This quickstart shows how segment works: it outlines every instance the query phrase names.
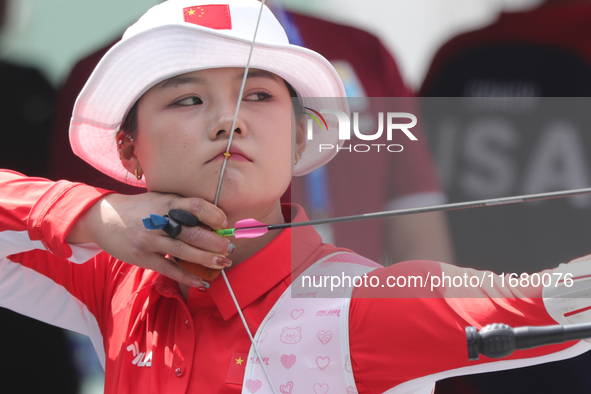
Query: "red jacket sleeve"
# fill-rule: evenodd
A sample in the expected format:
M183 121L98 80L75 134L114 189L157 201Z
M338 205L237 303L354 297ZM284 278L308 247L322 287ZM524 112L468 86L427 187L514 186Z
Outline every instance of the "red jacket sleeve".
M0 306L51 324L81 333L90 337L101 361L105 361L102 329L106 307L105 293L119 263L103 252L97 255L101 251L95 246L87 245L69 246L65 241L66 235L80 214L109 192L82 184L63 181L54 182L39 178L28 178L15 172L0 169Z
M377 276L383 287L357 289L351 304L350 317L350 333L351 357L360 392L383 392L400 385L432 386L436 381L449 377L512 368L557 360L577 355L590 348L587 342L573 342L514 352L511 356L501 360L491 359L483 356L477 361L469 361L465 328L472 325L479 329L491 323L504 323L513 327L551 325L556 324L546 310L542 296L543 287L522 286L519 282L487 271L481 271L434 262L412 261L398 264L371 272L371 276ZM451 288L443 289L440 280L445 276L453 280Z
M39 178L28 178L18 173L6 170L0 170L0 232L9 231L27 231L31 241L41 241L45 248L57 256L67 258L72 254L71 248L64 242L67 234L79 215L108 193L109 191L88 186L83 184L64 181L54 182Z

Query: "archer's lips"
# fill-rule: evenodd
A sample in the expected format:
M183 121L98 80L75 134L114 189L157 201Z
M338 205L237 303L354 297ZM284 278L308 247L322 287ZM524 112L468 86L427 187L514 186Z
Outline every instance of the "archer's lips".
M249 162L253 161L251 160L242 152L238 150L232 149L230 151L230 155L227 160L230 160L242 162ZM217 155L209 161L211 162L219 160L223 160L225 156L224 155L225 151L222 151Z

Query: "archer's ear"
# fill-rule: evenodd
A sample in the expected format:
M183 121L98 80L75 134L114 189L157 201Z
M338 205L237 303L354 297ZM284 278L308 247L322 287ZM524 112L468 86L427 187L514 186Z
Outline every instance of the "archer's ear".
M134 138L130 135L126 134L124 131L120 131L116 138L117 143L117 147L119 154L123 167L127 169L130 173L137 177L143 175L143 170L142 172L141 166L135 152Z

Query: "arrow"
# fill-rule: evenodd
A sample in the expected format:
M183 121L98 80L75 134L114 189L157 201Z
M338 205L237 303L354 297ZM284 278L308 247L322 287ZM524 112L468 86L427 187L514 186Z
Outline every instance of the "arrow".
M233 236L236 238L253 238L261 236L265 234L270 230L278 230L282 229L314 225L353 221L421 213L449 211L453 210L510 204L568 197L585 194L591 194L591 188L584 188L565 191L541 193L502 198L481 200L459 203L455 203L424 207L397 210L385 211L333 218L315 220L300 222L271 225L266 224L253 219L245 219L237 222L234 228L215 231L217 234L228 237Z

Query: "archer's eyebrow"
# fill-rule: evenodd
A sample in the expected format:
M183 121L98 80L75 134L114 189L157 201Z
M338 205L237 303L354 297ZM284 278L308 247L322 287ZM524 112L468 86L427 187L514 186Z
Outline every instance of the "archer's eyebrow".
M204 84L205 80L202 78L191 76L184 76L180 75L182 76L178 76L170 78L160 85L160 89L163 89L174 86L186 84Z
M280 80L277 76L269 72L262 70L249 70L248 75L247 73L247 78L264 78L272 80L276 82L279 82ZM234 78L237 80L242 80L244 75L244 74L245 73L241 72Z
M162 83L159 88L164 89L174 86L190 84L205 84L205 78L184 75L180 75L169 79ZM248 79L253 78L264 78L269 79L278 83L281 80L276 76L269 72L261 70L249 70L247 77ZM242 81L244 73L241 72L236 75L235 80Z

